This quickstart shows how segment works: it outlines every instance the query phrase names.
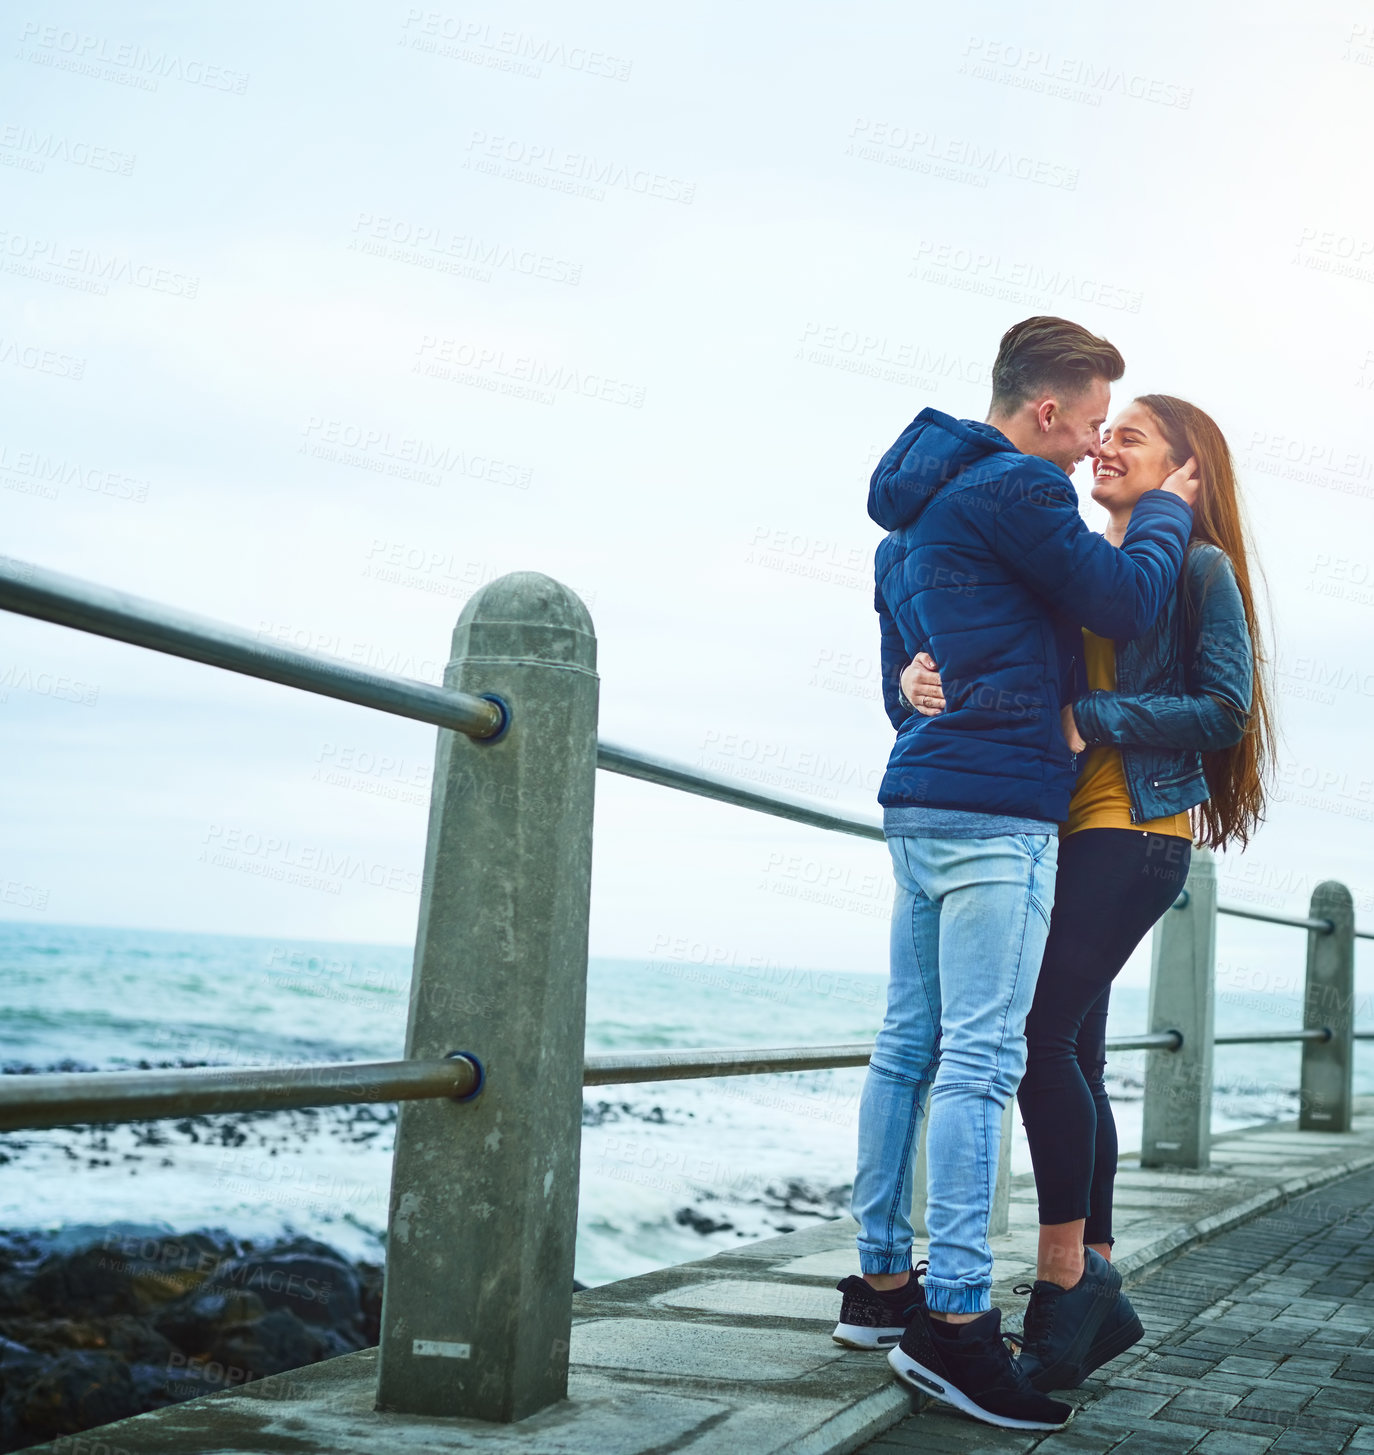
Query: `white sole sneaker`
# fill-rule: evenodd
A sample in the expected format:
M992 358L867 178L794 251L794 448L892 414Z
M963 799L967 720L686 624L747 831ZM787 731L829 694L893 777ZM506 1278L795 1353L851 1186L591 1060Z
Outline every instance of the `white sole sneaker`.
M905 1331L905 1326L873 1327L839 1322L832 1333L833 1341L846 1348L871 1352L891 1349L898 1345Z
M1072 1420L1072 1412L1062 1423L1022 1420L988 1411L955 1386L938 1377L899 1348L891 1349L887 1360L900 1380L920 1393L936 1399L978 1420L1001 1428L1052 1431L1063 1429Z

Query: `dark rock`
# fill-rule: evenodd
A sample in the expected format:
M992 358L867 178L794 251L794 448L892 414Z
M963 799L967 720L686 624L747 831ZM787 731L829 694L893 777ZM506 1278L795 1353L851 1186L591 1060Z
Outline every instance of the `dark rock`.
M22 1318L3 1321L3 1333L34 1352L51 1354L74 1348L116 1354L127 1361L164 1361L171 1351L170 1343L138 1317L130 1315L116 1315L102 1318L65 1319L61 1318Z
M734 1225L727 1221L714 1219L709 1215L696 1208L683 1206L675 1215L676 1224L690 1227L698 1233L704 1235L722 1231L733 1230Z
M267 1314L267 1305L253 1292L212 1290L196 1291L163 1312L156 1321L157 1332L186 1354L199 1354L211 1347L223 1327L251 1323Z
M33 1311L56 1309L66 1313L105 1314L144 1312L166 1304L207 1279L224 1260L226 1250L206 1235L194 1234L181 1238L114 1237L71 1254L56 1253L44 1260L28 1285Z
M287 1308L305 1323L326 1326L355 1325L362 1319L362 1300L359 1278L351 1265L323 1245L302 1240L298 1243L223 1264L205 1286L207 1292L241 1292L254 1294L270 1309Z
M224 1236L107 1236L96 1244L73 1241L64 1247L36 1236L0 1233L0 1451L11 1451L185 1399L235 1386L377 1343L379 1336L384 1271L373 1264L354 1265L323 1243L300 1237L261 1248Z
M22 1432L24 1444L78 1432L141 1412L138 1396L127 1365L115 1355L70 1350L52 1357L32 1355L33 1368L23 1371L7 1360L4 1370L3 1422L8 1431Z
M175 1359L170 1366L131 1365L131 1377L147 1408L151 1409L218 1392L247 1382L241 1372L231 1372L211 1361Z
M357 1267L362 1308L361 1332L364 1340L364 1347L371 1347L380 1343L380 1334L384 1273L382 1268L374 1264L360 1263Z
M214 1392L219 1386L206 1383L180 1393L176 1387L180 1372L174 1355L168 1360L156 1363L134 1363L129 1365L129 1373L140 1412L146 1412L196 1395Z
M337 1346L329 1337L330 1332L307 1324L286 1307L280 1307L249 1323L232 1326L222 1331L207 1353L206 1362L223 1366L226 1380L239 1383L290 1370L348 1350Z
M772 1210L833 1221L847 1213L852 1187L848 1185L822 1188L797 1180L790 1180L783 1186L772 1184L766 1189L763 1198L753 1199ZM794 1227L784 1228L776 1224L778 1231L794 1231Z

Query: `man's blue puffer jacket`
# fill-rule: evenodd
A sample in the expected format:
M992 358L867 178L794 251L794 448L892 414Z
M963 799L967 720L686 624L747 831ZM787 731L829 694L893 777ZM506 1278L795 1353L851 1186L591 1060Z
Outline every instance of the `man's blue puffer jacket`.
M876 605L881 620L884 703L898 734L879 793L879 803L941 807L1062 821L1066 817L1077 765L1063 738L1059 709L1083 683L1081 626L1112 638L1132 638L1151 628L1174 589L1192 525L1192 509L1179 497L1154 489L1139 499L1120 549L1089 530L1079 514L1077 496L1063 469L1019 451L994 427L925 409L902 434L872 474L868 514L889 532L875 553ZM918 651L930 651L938 666L947 707L936 718L907 713L898 698L899 673Z

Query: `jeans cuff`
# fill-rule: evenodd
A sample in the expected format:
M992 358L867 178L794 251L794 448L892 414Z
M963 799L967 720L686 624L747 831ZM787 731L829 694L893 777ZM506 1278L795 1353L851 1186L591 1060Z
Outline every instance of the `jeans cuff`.
M859 1254L860 1270L862 1274L892 1274L910 1272L913 1266L911 1250L885 1253L860 1249Z
M928 1274L924 1280L927 1307L934 1313L973 1314L987 1312L991 1307L991 1283L971 1286L962 1282L949 1282L931 1279Z

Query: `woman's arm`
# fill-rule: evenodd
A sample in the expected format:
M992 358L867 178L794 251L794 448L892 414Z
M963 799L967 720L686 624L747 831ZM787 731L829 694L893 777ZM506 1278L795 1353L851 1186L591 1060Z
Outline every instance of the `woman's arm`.
M1198 569L1189 571L1186 588L1198 606L1196 636L1185 644L1185 677L1189 690L1183 694L1091 692L1073 703L1073 717L1086 744L1133 745L1211 751L1229 748L1243 737L1253 689L1253 656L1242 600L1229 559L1216 547L1205 547L1196 553L1204 558Z
M900 728L911 714L910 706L904 705L900 695L899 677L910 656L897 626L879 587L875 592L875 607L879 614L881 633L881 679L884 707L894 728Z

